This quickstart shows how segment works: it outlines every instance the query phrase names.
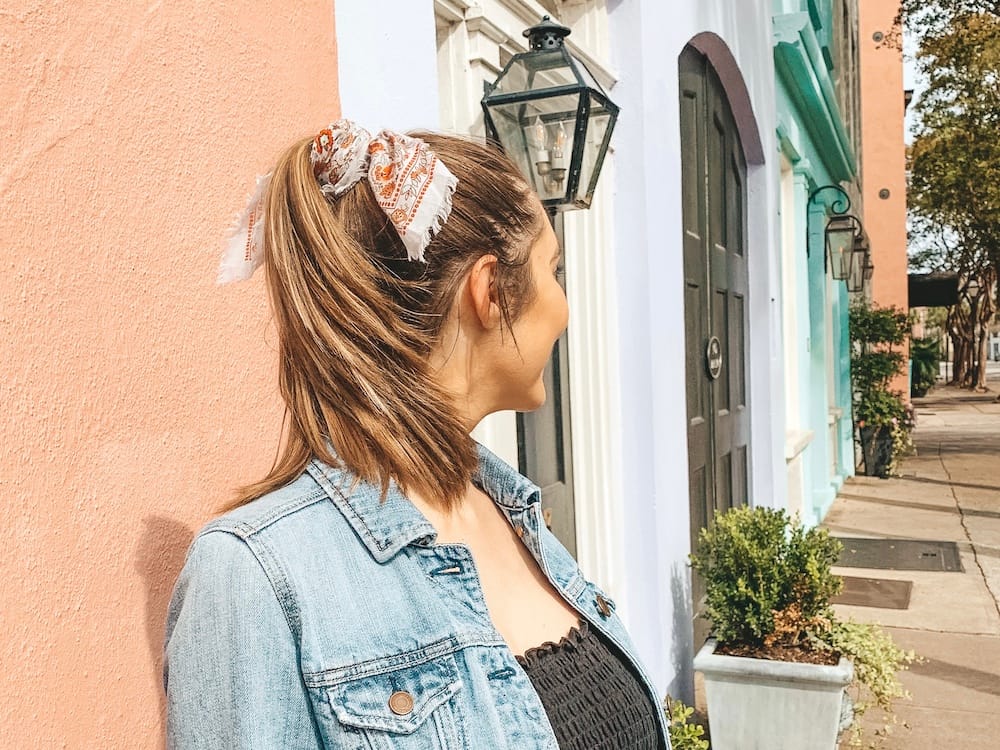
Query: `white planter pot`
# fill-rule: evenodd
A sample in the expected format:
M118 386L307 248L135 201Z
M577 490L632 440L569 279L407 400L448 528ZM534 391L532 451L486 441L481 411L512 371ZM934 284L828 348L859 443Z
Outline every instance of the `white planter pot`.
M844 690L853 678L853 664L843 657L837 665L820 665L747 658L715 654L716 641L710 638L694 659L694 668L704 674L712 750L836 750Z

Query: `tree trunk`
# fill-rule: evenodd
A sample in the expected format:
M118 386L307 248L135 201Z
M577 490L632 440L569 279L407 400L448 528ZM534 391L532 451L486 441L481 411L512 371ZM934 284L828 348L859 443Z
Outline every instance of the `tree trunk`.
M951 384L962 387L966 385L970 375L970 342L963 335L952 335L954 356L953 365L953 375Z
M988 346L988 340L987 327L983 325L979 327L976 357L975 376L972 388L978 390L986 390L986 378Z

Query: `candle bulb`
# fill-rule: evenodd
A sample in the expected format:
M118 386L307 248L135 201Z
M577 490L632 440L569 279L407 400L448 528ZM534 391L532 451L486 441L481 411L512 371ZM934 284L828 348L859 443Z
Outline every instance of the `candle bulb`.
M535 151L534 158L538 174L542 176L546 175L550 170L550 153L546 146L546 131L540 117L536 116L534 123L529 128L530 137L532 141L532 147Z
M553 179L560 181L564 178L566 169L565 154L565 148L567 139L567 135L562 123L560 121L557 131L551 155L551 172Z

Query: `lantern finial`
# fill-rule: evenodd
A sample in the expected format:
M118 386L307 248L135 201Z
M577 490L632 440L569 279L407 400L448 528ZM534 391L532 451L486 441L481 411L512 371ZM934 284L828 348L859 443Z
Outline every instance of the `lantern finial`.
M571 29L554 22L546 14L541 22L523 31L523 36L529 39L530 49L534 51L550 51L557 50L563 47L565 37L571 33Z

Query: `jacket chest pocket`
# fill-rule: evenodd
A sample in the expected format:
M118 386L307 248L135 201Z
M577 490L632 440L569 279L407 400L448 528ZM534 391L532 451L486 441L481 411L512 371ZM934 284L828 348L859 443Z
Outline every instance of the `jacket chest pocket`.
M362 746L374 750L448 750L463 746L459 741L459 730L453 698L462 687L454 658L449 657L356 679L327 688L327 693L331 708L340 723L351 733L364 739Z

